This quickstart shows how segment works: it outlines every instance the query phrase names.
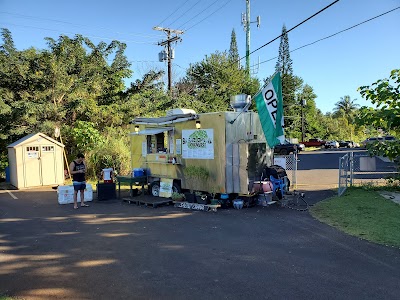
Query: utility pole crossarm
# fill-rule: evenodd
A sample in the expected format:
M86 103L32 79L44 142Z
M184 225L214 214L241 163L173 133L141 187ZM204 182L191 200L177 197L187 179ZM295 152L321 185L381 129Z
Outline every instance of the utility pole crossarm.
M167 40L159 42L158 45L160 46L164 46L168 44L169 43L171 43L177 41L181 41L182 39L180 37L176 36L173 37Z
M179 41L181 41L181 38L177 35L181 35L185 32L181 30L177 30L169 28L165 28L157 26L156 26L152 29L165 32L167 35L167 39L158 43L159 46L163 46L166 48L164 54L165 52L167 56L168 66L168 89L171 93L172 85L172 64L171 62L173 58L172 54L171 43ZM164 58L159 60L162 61L166 59ZM175 34L175 35L171 37L171 34Z
M181 30L176 30L168 28L158 27L160 26L156 26L152 28L155 30L162 31L163 31L167 33L183 34L185 32Z

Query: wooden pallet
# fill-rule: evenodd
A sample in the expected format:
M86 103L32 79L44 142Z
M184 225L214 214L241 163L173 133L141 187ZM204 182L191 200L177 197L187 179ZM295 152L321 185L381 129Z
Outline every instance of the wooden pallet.
M185 202L174 201L174 207L181 208L196 210L203 211L211 211L216 212L218 207L222 207L221 206L219 203L218 205L204 204L193 203Z
M173 201L170 199L163 198L155 199L148 199L128 198L123 198L122 200L130 204L135 204L139 206L142 206L156 208L160 206L169 205L173 204Z

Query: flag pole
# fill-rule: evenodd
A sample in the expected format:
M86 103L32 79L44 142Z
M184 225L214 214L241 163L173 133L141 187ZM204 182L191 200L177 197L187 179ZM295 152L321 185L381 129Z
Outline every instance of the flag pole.
M272 76L269 77L267 81L257 92L251 99L253 100L269 83L270 85L270 83L274 77L279 71L275 71Z

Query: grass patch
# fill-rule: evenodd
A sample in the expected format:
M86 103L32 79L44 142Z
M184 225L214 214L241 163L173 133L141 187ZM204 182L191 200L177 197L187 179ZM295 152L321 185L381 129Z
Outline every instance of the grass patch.
M304 151L310 152L308 151L315 151L320 150L323 148L321 147L306 147Z
M11 297L0 293L0 300L17 300L20 298Z
M351 235L357 236L367 240L381 244L400 247L400 231L399 229L400 205L384 198L376 191L359 188L349 188L342 197L334 197L318 203L309 210L313 216L322 222L326 223L343 231Z

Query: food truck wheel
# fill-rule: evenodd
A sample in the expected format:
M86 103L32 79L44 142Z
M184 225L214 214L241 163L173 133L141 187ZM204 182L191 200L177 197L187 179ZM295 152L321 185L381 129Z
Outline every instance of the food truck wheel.
M159 181L155 181L151 183L150 188L150 194L153 196L158 197L160 193L160 183Z

